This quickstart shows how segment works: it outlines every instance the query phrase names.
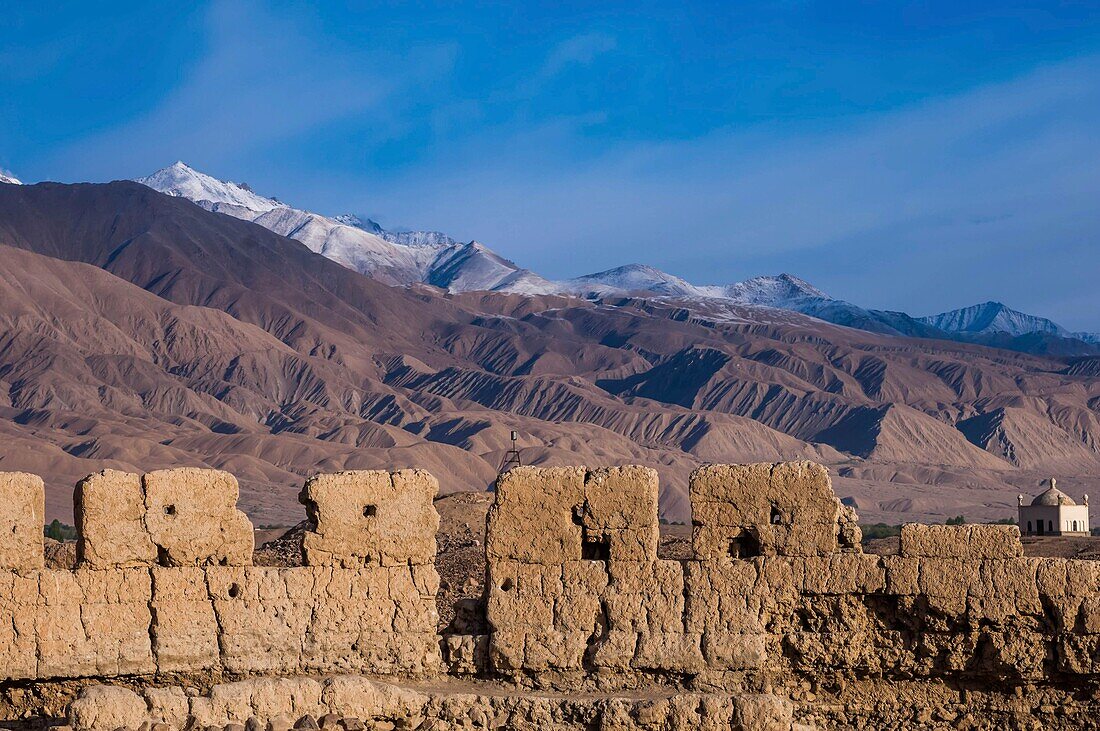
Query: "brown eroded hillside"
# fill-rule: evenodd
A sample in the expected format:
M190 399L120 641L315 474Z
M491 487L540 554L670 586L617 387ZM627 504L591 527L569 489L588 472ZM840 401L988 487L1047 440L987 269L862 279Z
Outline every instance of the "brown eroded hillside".
M525 461L546 464L638 462L655 466L662 474L662 508L670 519L686 519L686 475L699 462L811 458L831 465L840 495L851 495L865 517L895 521L963 514L975 518L1008 516L1020 490L1032 491L1045 470L1054 468L1071 494L1100 483L1100 385L1088 365L950 342L874 335L775 310L626 298L597 300L389 288L312 253L296 241L132 183L0 187L0 469L36 471L48 478L50 514L67 518L72 482L104 466L137 470L181 464L209 465L233 471L242 480L242 503L257 523L297 521L297 490L305 474L349 468L423 466L437 474L445 491L483 489L491 483L513 428L520 432Z

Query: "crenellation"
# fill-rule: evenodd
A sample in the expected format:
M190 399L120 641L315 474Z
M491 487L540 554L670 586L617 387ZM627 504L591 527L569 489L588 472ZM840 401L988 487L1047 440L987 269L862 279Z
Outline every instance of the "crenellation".
M737 559L763 555L803 556L808 555L827 555L838 551L841 521L849 514L833 493L826 468L810 462L771 463L747 465L709 465L698 469L691 476L689 492L692 507L693 547L697 560L710 560L725 556Z
M365 532L379 560L366 563L356 544L330 545L324 565L283 568L252 567L253 530L245 515L236 509L237 482L229 473L188 468L137 475L107 470L82 480L73 498L78 519L79 562L76 571L42 570L42 482L33 476L4 474L0 481L11 500L5 505L16 529L1 536L3 554L16 557L0 578L0 680L162 675L215 670L232 674L292 674L341 671L409 675L437 674L441 663L435 601L439 580L433 563L438 516L431 503L438 486L424 471L383 472L386 489L369 495L385 528ZM340 473L335 481L352 487L370 473ZM39 541L37 562L30 559L28 548L31 520ZM330 506L322 500L321 514L332 515Z
M0 571L7 570L22 572L40 570L44 565L44 542L43 527L45 510L44 484L40 476L16 472L0 472Z
M147 566L155 564L159 555L146 525L145 492L141 475L113 470L105 470L89 476L77 483L74 493L74 513L77 531L76 559L82 567L101 569L114 567Z
M157 551L159 564L166 566L217 565L230 566L251 566L254 547L254 532L250 520L236 508L240 488L235 477L224 471L192 468L179 468L148 473L142 477L145 508L144 522L149 536Z
M353 471L314 476L307 481L299 497L314 527L306 533L303 544L305 563L311 566L335 565L351 568L374 564L384 566L432 564L436 553L435 535L439 525L439 518L431 503L438 492L438 482L424 470L403 470L395 472L373 471Z
M495 501L487 516L486 553L491 565L498 560L537 564L561 563L581 558L582 528L573 510L584 503L584 483L586 470L582 468L547 468L521 467L506 472L498 478L495 488ZM515 530L514 526L529 526L524 530Z

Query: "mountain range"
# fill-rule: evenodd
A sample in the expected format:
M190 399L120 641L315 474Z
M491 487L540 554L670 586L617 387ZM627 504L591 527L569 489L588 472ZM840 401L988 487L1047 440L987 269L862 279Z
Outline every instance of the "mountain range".
M420 281L393 286L319 254L306 244L246 219L300 215L274 199L267 210L232 216L212 208L266 206L246 196L202 206L131 181L102 184L0 185L0 470L26 470L47 478L47 515L71 521L71 486L83 475L106 468L136 471L183 465L227 468L241 480L241 503L257 523L293 523L301 518L296 496L304 476L320 471L418 466L436 473L444 490L483 490L492 483L513 429L519 432L523 462L535 464L648 464L661 474L661 512L667 520L688 520L687 476L698 464L806 458L828 465L839 493L867 520L993 519L1014 514L1017 493L1032 493L1050 473L1075 497L1100 487L1100 357L1018 352L971 343L841 327L794 310L791 303L832 301L794 276L757 280L726 297L608 291L588 297L445 288ZM632 268L617 275L627 286L654 273ZM469 246L438 239L419 245L431 249Z
M905 313L868 309L831 297L804 280L790 274L757 277L728 285L697 285L648 265L632 264L556 282L520 267L477 241L462 243L440 232L410 231L390 232L372 220L349 214L328 217L294 208L277 200L256 195L247 185L219 180L179 162L136 181L172 196L184 197L209 210L255 222L277 233L300 241L312 250L370 277L391 285L428 284L453 292L494 291L527 294L567 294L592 298L628 295L675 298L690 303L714 300L795 311L836 324L884 334L968 341L1027 352L1072 355L1100 355L1100 334L1073 333L1046 319L1013 310L1000 303L990 302L926 317L913 317Z
M476 241L461 243L443 235L429 232L392 233L369 221L365 225L355 216L344 215L333 218L294 208L275 199L258 196L246 185L215 179L178 162L136 181L164 193L188 199L206 209L256 223L276 233L300 241L313 251L381 282L393 285L423 283L454 291L519 291L545 293L553 288L547 282L498 255Z

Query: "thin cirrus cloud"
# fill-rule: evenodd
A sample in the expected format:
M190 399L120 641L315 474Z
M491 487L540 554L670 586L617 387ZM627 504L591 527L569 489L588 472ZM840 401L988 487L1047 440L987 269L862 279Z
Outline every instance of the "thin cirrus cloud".
M132 120L63 147L52 156L74 179L101 179L105 170L115 171L115 177L137 176L177 159L221 169L239 165L262 170L264 165L248 165L262 156L277 157L280 143L292 144L325 125L354 116L374 115L378 132L393 121L384 105L419 79L445 71L451 61L446 46L394 57L368 48L333 47L318 29L311 27L308 15L267 13L251 2L216 2L207 9L204 23L206 52L158 104Z
M538 73L537 78L544 79L552 77L560 73L571 65L587 65L600 55L616 48L616 39L612 36L602 33L584 33L569 38L559 43L552 49Z

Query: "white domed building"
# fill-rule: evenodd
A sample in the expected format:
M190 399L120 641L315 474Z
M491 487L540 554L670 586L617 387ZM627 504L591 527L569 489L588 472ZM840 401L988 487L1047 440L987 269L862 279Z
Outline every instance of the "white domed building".
M1029 505L1025 505L1025 496L1021 494L1019 498L1019 527L1023 535L1056 535L1087 536L1090 532L1090 526L1088 510L1088 496L1084 495L1083 504L1079 505L1068 495L1056 488L1056 479L1050 478L1049 488L1034 498Z

